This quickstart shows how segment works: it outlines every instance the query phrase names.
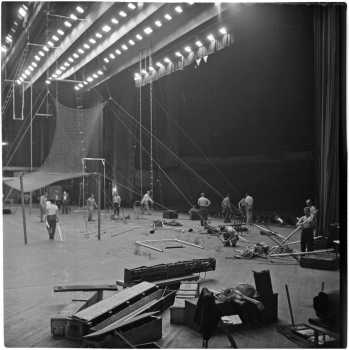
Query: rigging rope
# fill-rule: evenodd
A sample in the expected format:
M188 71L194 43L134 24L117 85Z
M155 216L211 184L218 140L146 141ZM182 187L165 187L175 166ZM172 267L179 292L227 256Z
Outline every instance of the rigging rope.
M165 176L169 181L183 197L188 204L192 207L193 206L191 202L181 189L178 186L170 177L166 172L154 158L153 161L154 163ZM112 111L114 116L120 121L120 122L128 131L135 139L137 141L138 141L137 137L125 123ZM143 145L140 145L146 153L150 156L150 152L148 150L147 151Z
M226 182L230 187L232 189L238 194L240 194L240 193L237 189L229 180L217 166L212 162L211 162L207 156L202 150L194 141L174 119L170 118L168 112L158 100L157 98L153 97L155 101L164 112L166 119L175 125L189 141L205 159L209 165L211 165L217 172Z
M224 198L223 194L210 184L199 174L189 165L182 159L173 151L156 136L154 136L155 140L172 155L183 165L195 175L213 191L221 197ZM126 109L113 98L110 99L115 103L115 105L118 107L129 117L136 123L138 123L138 122L134 116L129 113ZM149 135L149 130L142 126L142 129L146 131Z

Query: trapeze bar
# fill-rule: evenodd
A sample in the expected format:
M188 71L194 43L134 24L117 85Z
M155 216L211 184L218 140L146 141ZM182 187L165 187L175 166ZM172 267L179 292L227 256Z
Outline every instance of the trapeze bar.
M38 114L37 112L36 117L49 117L53 116L53 114L39 113Z

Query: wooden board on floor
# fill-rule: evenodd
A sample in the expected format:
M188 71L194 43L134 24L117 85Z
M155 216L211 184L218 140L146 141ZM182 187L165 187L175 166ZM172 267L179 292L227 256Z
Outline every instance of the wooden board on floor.
M62 292L81 291L91 291L106 290L117 291L118 289L117 285L116 284L114 285L77 285L59 286L55 286L54 288L54 292Z

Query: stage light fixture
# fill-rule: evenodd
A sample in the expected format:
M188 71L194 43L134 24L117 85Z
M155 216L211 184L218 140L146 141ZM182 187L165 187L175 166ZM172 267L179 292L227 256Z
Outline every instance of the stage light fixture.
M57 78L57 76L55 73L53 74L52 75L53 78Z
M138 40L142 40L144 38L139 34L137 34L136 37Z
M183 49L188 53L192 52L192 50L190 46L187 46Z
M75 90L79 90L80 88L77 86L74 87Z
M134 46L135 44L135 42L131 39L128 41L131 46Z
M162 68L165 66L160 62L156 62L156 66L160 67L158 68Z
M74 62L74 59L71 57L69 57L68 60L69 61L72 63Z
M84 86L85 85L88 85L88 82L87 81L83 81Z
M44 51L48 52L49 50L49 48L45 45L44 44L43 49Z
M90 46L86 43L82 46L86 49L90 49Z
M129 3L128 6L129 9L134 10L136 9L136 5L132 3Z
M12 37L8 34L5 39L6 42L8 43L12 43Z
M148 73L145 69L144 70L143 68L140 72L144 75L146 75L147 77Z
M7 47L3 45L2 47L1 45L1 51L4 53L8 52L7 51Z
M81 88L83 88L83 84L81 83L80 83L77 85Z
M84 54L84 50L80 48L79 47L78 51L80 54Z
M16 81L17 85L20 85L21 83L21 82L18 78ZM3 145L4 147L4 142Z
M37 67L37 63L36 62L32 62L31 65L35 67Z
M30 75L30 73L29 69L26 69L25 72L26 75Z
M203 46L202 42L199 40L195 42L195 45L200 48L201 47Z
M167 57L166 56L163 60L165 63L170 64L171 62L171 60Z
M96 42L96 40L92 38L90 38L89 41L91 44L95 44Z
M175 51L175 56L178 57L182 57L183 56L178 50L176 53Z
M128 49L127 45L123 44L122 43L121 47L124 51L128 50Z
M182 10L181 6L176 6L175 9L176 12L180 14L181 13L184 11Z
M135 73L134 76L134 80L140 80L141 79L141 75L139 73Z
M104 25L102 28L103 31L107 33L111 30L111 27L108 25Z
M223 35L227 34L227 29L225 27L221 27L219 30L219 32Z
M84 13L84 9L80 6L77 6L76 8L77 12L82 13L80 14Z
M155 70L155 68L151 66L149 66L149 71L154 72Z
M118 49L116 49L115 52L116 54L120 55L123 53Z
M43 57L45 55L43 51L40 50L38 53L39 55Z
M215 41L215 38L213 34L208 34L207 37L208 40L211 41Z
M28 69L32 72L34 69L32 66L29 66Z
M52 39L57 42L58 40L59 42L59 38L55 35L54 36L53 34Z
M127 17L127 13L125 11L121 11L120 10L119 15L124 18Z
M56 72L57 75L61 75L62 73L63 72L59 69L57 69Z
M147 27L144 29L144 33L148 35L152 33L153 31L151 27Z
M98 75L103 75L103 71L99 70L97 72Z
M54 43L52 41L48 41L48 43L47 43L50 47L54 47Z
M63 64L61 67L60 65L60 70L62 71L66 70L66 68Z
M72 20L76 21L78 19L76 15L75 14L71 14L70 17Z
M73 53L73 57L77 59L78 57L79 59L79 55L77 53Z
M65 67L69 67L70 65L70 63L66 62L64 64Z
M89 82L92 82L93 80L94 79L90 76L89 78L88 76L86 80Z
M98 75L95 73L94 72L92 76L96 79L98 78Z
M161 21L159 20L157 20L154 22L157 27L161 27L162 25Z
M34 56L34 57L36 61L40 61L40 57L37 55Z
M113 17L111 20L111 21L113 24L117 24L120 22L115 18Z
M72 26L72 25L69 21L65 21L64 24L66 27L71 28Z
M18 11L18 15L21 17L25 17L27 15L27 11L22 7L20 7Z
M102 34L101 34L98 32L94 35L98 38L102 38Z
M49 80L45 80L45 82L47 85L51 84L51 81Z
M169 21L172 20L172 16L171 15L167 13L167 14L164 15L164 18Z
M62 36L65 34L63 30L59 29L58 28L57 33Z
M109 63L109 59L106 57L105 56L104 61L107 63Z
M112 53L110 53L109 56L111 59L115 59L116 58L114 54Z

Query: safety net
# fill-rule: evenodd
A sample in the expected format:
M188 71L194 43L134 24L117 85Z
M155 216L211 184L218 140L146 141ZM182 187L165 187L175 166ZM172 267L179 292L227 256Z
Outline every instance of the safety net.
M55 100L56 112L56 127L49 154L39 170L31 173L23 175L23 187L25 192L31 192L47 186L56 182L82 176L82 158L88 157L91 143L96 135L97 124L101 117L103 112L104 103L100 103L91 108L83 109L66 107ZM4 182L15 189L20 190L20 177L13 177L11 178L4 178Z

